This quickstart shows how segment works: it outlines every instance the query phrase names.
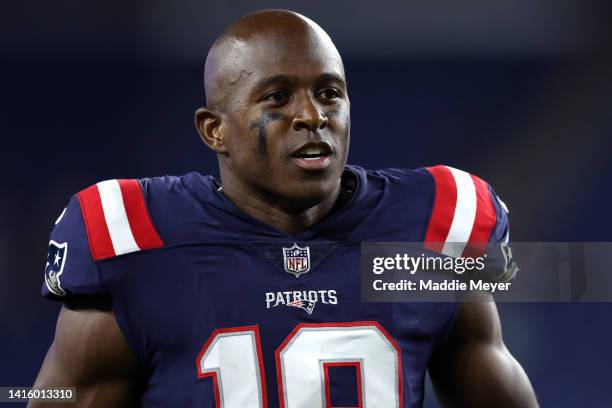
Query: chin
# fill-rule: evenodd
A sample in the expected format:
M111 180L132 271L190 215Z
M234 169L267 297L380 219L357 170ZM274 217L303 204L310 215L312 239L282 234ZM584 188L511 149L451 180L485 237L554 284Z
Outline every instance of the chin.
M292 185L291 191L287 191L286 197L302 203L307 207L311 207L327 199L334 194L337 187L337 182L330 180L311 180L313 181L297 182Z

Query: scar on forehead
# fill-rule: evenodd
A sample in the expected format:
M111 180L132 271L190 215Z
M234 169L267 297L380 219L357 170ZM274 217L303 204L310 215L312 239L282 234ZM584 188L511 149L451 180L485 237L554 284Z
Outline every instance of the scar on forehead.
M245 76L249 76L254 72L252 71L247 71L246 69L242 69L234 79L230 79L229 84L232 85L233 85L240 81Z
M283 119L287 116L279 113L262 113L258 121L250 122L249 129L258 129L258 150L259 154L262 158L267 156L267 127L270 122Z

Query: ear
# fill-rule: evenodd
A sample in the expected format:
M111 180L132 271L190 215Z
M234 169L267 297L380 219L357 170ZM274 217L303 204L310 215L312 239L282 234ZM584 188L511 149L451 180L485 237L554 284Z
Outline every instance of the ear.
M224 141L224 136L221 127L221 119L219 114L208 108L202 107L195 112L195 126L203 142L214 151L220 154L224 154L228 152Z

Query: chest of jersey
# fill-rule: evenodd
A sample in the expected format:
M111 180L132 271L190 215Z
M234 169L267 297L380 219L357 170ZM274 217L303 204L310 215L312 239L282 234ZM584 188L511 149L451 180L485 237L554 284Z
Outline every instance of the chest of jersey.
M115 314L124 333L147 369L148 385L142 404L154 406L162 401L173 401L167 405L225 407L310 407L350 406L401 407L420 406L425 369L433 349L442 338L452 320L456 304L401 304L360 302L359 244L274 242L252 242L232 245L190 245L124 257L120 266L115 264L108 285L113 296Z
M147 382L142 399L142 406L221 407L417 407L421 405L424 374L431 355L450 327L458 305L451 303L370 303L360 301L360 242L496 242L509 239L507 217L489 185L465 172L443 166L415 170L393 169L374 171L348 166L342 181L352 182L353 197L344 207L292 239L238 209L220 191L220 184L211 177L192 173L179 177L165 177L141 180L107 180L75 194L51 234L43 294L58 301L69 295L110 295L115 315L127 341L145 367Z

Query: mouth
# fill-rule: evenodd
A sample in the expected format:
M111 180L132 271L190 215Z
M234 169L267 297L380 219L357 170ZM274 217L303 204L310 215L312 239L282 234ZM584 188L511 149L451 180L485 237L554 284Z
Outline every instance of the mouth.
M321 170L325 168L329 165L333 151L330 145L324 142L316 142L314 143L308 143L302 146L291 155L291 160L299 167L306 170Z

